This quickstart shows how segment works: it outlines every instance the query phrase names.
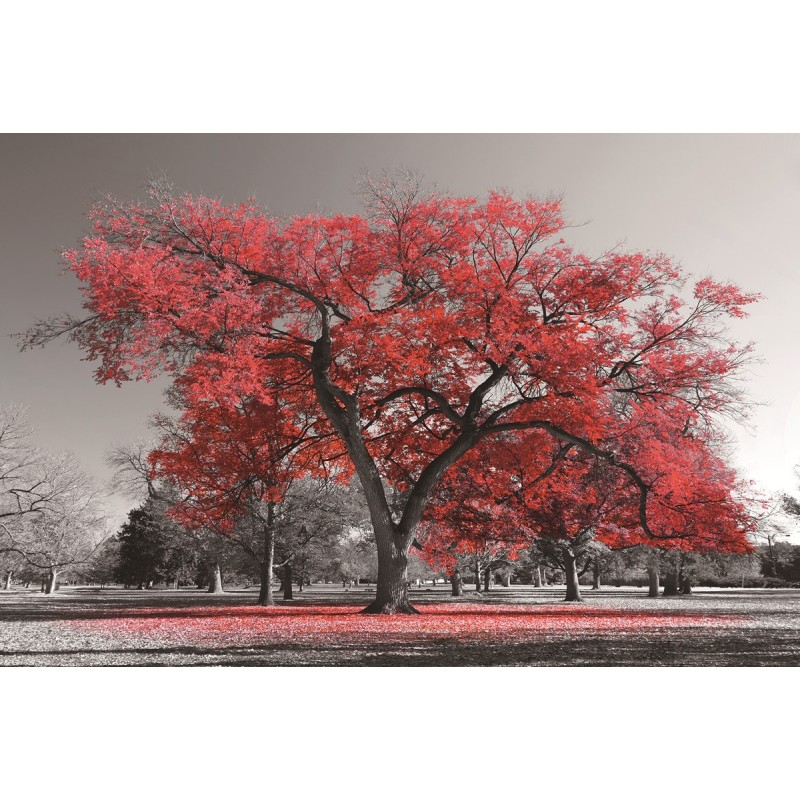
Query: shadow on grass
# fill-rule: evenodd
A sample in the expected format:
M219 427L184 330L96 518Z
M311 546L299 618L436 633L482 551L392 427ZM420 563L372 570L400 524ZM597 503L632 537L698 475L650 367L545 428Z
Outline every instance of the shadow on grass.
M326 645L283 643L278 645L242 647L222 647L164 646L120 648L104 650L78 649L50 650L10 649L0 650L0 660L47 665L68 665L71 660L78 659L85 663L106 664L110 659L120 666L158 666L166 663L190 666L216 665L235 666L517 666L632 666L645 664L655 666L800 666L800 654L796 635L791 631L721 632L672 635L656 639L636 635L612 639L597 635L522 642L454 641L450 639L432 639L418 642L377 644L369 651L349 645Z

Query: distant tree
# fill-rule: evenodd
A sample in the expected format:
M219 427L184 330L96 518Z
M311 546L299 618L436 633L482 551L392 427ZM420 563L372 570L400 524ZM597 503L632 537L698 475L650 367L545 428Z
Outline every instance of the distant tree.
M21 554L12 550L7 550L4 552L0 552L0 589L6 590L10 590L14 578L28 563Z
M121 543L116 536L111 536L102 542L87 562L81 566L79 571L84 580L90 583L99 584L101 588L114 581L119 572L120 554Z
M46 502L36 503L35 509L0 520L0 549L17 553L31 566L47 574L45 593L52 593L58 588L58 575L66 568L86 563L107 534L105 510L102 505L102 491L92 477L82 470L71 453L57 454L39 454L34 469L38 476L35 491L39 497L47 497Z
M363 580L376 581L378 564L371 532L363 528L351 528L342 532L332 554L332 564L335 569L335 576L345 584L353 584L357 585Z

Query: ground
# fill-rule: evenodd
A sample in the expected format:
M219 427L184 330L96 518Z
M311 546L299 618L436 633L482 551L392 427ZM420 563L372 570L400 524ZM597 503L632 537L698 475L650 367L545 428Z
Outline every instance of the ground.
M0 665L156 665L523 666L636 666L800 665L800 590L697 590L690 596L650 599L641 588L585 590L585 604L563 604L563 587L498 587L485 594L467 593L462 599L450 598L448 588L412 590L412 600L422 613L418 616L364 616L357 613L371 598L372 589L314 586L271 609L258 608L254 590L231 591L217 596L194 590L126 591L118 588L68 587L49 597L31 589L0 591Z

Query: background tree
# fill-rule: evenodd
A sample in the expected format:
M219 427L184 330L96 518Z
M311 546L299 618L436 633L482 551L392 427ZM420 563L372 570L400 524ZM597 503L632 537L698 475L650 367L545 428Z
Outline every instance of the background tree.
M70 453L55 454L38 453L26 484L32 488L24 493L28 505L20 513L7 515L0 523L0 549L16 553L32 567L47 574L45 593L52 593L57 589L59 573L66 568L86 563L103 539L107 536L105 511L102 505L102 492L92 477L82 470Z
M116 581L119 570L121 544L117 536L110 536L102 542L85 564L81 565L79 572L83 580L91 584L99 584L101 588Z

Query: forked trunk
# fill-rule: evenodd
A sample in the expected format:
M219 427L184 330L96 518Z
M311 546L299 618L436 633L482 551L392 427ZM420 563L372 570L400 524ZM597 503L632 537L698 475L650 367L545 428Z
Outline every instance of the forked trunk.
M287 562L284 567L284 573L283 578L284 582L283 591L283 600L289 600L293 599L292 579L293 579L291 562Z
M648 596L654 598L659 596L659 574L657 568L653 566L648 566L647 568L649 584Z
M55 592L57 587L57 579L58 573L56 569L50 569L46 582L45 587L45 594L51 594Z
M679 593L679 584L678 573L676 570L672 570L666 574L663 592L664 596L677 596Z
M460 569L455 568L451 576L451 596L458 597L463 595L463 584Z
M578 577L577 562L577 558L570 550L565 557L566 595L565 602L582 602L583 599L581 595Z
M601 577L600 566L597 560L594 560L593 565L593 576L592 589L597 590L601 589Z
M208 593L217 594L223 593L221 570L219 563L215 563L212 572L208 590Z
M272 578L274 559L274 529L273 525L274 515L274 506L271 502L268 506L268 512L267 523L264 527L264 556L262 559L260 567L260 591L258 603L261 606L274 606L274 600L272 586Z

